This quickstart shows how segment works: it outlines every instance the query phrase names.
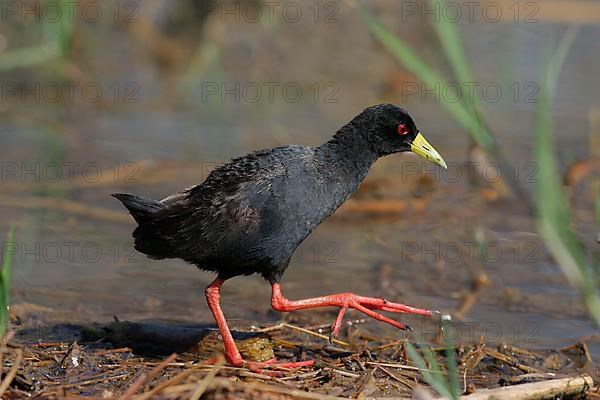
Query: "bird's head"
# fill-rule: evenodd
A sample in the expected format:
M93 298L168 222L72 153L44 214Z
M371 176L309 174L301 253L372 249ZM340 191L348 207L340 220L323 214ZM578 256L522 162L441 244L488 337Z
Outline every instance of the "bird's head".
M411 151L434 163L444 168L448 168L445 162L437 151L425 138L421 133L413 120L406 110L392 104L380 104L366 109L352 121L354 127L358 129L375 151L380 155L384 155L407 151Z

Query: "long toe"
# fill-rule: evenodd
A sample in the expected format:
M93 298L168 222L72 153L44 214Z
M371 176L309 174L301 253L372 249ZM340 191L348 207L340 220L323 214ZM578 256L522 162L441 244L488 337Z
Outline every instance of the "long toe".
M246 362L246 367L253 372L275 377L279 377L283 376L283 372L287 370L292 370L305 367L310 367L314 365L314 360L310 360L295 362L277 362L274 358L265 362Z
M345 305L341 307L334 323L332 326L330 335L329 336L329 340L332 345L334 342L334 338L337 337L340 331L342 323L343 318L349 306Z
M414 307L399 303L392 302L385 299L372 299L377 301L371 302L361 303L369 308L383 311L399 313L416 314L414 315L432 316L435 312L428 310Z
M428 316L433 316L434 312L429 310L416 308L396 303L389 303L378 309L382 311L400 313L413 314L417 315Z
M356 303L351 305L351 307L365 314L366 315L371 317L382 322L384 322L397 328L403 330L412 330L404 324L384 316L360 304Z

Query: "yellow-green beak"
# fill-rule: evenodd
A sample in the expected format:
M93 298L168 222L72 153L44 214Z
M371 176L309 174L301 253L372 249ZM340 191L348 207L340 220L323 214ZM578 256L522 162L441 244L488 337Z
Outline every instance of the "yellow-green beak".
M440 154L438 152L425 138L420 131L414 140L411 145L411 151L415 153L441 167L447 170L447 165Z

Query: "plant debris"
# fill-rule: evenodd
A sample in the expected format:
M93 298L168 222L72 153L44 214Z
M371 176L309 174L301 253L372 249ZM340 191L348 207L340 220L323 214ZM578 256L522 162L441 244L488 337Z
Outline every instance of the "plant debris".
M4 391L3 398L75 398L168 399L185 398L200 399L314 399L357 398L366 399L411 397L416 388L421 394L425 383L419 369L407 356L405 348L406 339L373 338L373 333L363 332L360 320L348 325L346 338L332 345L328 340L328 326L287 321L259 328L252 327L236 336L238 344L247 360L266 361L274 356L280 361L315 360L315 366L289 370L275 366L262 370L228 367L223 359L220 338L214 329L193 329L188 326L116 321L106 325L70 326L75 340L68 342L37 340L29 343L30 336L17 333L4 348L3 382L0 389ZM571 396L594 390L590 375L592 366L587 346L582 343L556 350L534 351L503 344L492 347L480 344L458 344L454 349L462 392L480 399L493 396L495 388L507 394L506 388L518 388L522 393L530 385L537 390L530 398L555 398L535 394L548 393ZM446 365L446 347L432 345L431 350L443 369ZM165 356L164 352L177 343L179 352ZM191 346L182 350L181 342ZM162 345L151 349L162 340ZM142 354L133 348L143 349ZM562 391L563 380L567 386Z

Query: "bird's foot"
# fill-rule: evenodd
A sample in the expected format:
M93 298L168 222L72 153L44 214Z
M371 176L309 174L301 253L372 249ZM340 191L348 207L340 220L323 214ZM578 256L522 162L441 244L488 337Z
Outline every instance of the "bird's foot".
M332 327L330 341L340 333L344 313L350 308L361 312L368 316L403 330L411 330L408 326L385 316L375 311L393 312L398 313L414 314L426 316L431 316L435 313L429 310L421 309L402 304L389 301L383 298L364 297L353 293L344 293L308 299L292 301L285 298L282 294L278 284L273 284L272 301L272 305L275 310L287 312L303 309L331 306L340 308L338 315Z
M412 331L412 329L407 325L387 317L373 310L401 313L415 314L427 316L432 316L434 312L409 306L403 304L391 302L383 298L374 298L361 296L351 293L344 293L327 297L339 306L340 310L331 330L330 341L337 337L341 329L343 316L349 307L361 312L370 317L393 326L399 329Z

